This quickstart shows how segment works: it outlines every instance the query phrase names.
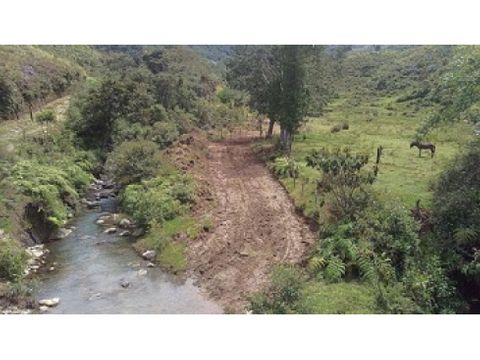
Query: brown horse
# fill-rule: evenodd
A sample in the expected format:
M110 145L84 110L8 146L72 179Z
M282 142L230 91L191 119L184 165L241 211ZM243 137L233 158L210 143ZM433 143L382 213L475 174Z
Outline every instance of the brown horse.
M412 141L410 144L410 148L414 147L414 146L418 148L419 150L419 157L421 157L421 151L427 149L431 151L431 157L433 158L436 148L434 144L428 143L423 143L419 141Z

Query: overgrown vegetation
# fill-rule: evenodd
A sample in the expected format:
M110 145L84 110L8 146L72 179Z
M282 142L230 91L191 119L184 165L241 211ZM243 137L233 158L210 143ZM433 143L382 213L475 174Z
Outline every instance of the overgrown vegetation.
M290 301L286 310L277 306L278 301L286 301L273 289L267 289L266 293L252 301L252 310L263 312L303 312L305 304L320 312L356 312L353 306L335 305L325 307L319 297L308 295L309 290L342 284L342 297L347 298L361 288L367 303L362 309L366 312L406 313L424 313L461 312L476 309L478 283L474 274L476 255L472 247L478 246L470 217L474 213L476 197L465 188L476 189L469 176L461 176L459 171L468 161L454 160L457 170L452 167L444 175L440 175L463 146L473 137L472 120L463 116L451 116L449 121L433 122L429 119L447 118L447 114L457 114L476 103L474 84L461 88L468 92L449 102L446 91L460 85L451 83L468 77L458 69L467 70L459 64L461 58L475 68L474 53L467 48L435 47L411 47L399 50L390 48L375 53L368 51L347 51L342 54L336 86L338 97L331 101L322 117L310 119L295 138L291 156L283 158L273 146L267 160L272 162L272 169L292 195L298 208L320 224L320 238L305 268L291 271L302 271L307 278L297 299ZM420 135L440 148L436 158L422 160L414 157L407 146ZM423 206L431 206L433 218L420 217L429 223L418 224L411 215L425 210L410 211L405 205L413 208L418 199ZM257 150L265 154L266 144L256 144ZM463 172L478 178L475 171L462 168ZM441 180L432 192L434 181L439 174ZM428 132L422 132L422 123L430 127ZM374 163L368 161L378 155ZM451 228L445 232L446 223Z
M46 51L34 46L1 46L0 51L0 119L19 118L22 112L27 110L32 114L33 110L50 98L60 96L73 85L86 77L85 72L81 66L64 58L59 58Z

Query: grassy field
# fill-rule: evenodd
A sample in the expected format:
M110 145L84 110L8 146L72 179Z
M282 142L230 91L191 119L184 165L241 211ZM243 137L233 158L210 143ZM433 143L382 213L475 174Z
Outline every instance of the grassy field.
M384 149L378 177L374 187L382 197L401 201L406 207L413 207L417 199L421 199L423 207L431 203L431 183L444 167L461 150L461 145L467 143L472 136L472 125L462 123L441 127L431 132L425 140L434 143L438 150L432 159L428 151L424 151L419 158L417 148L410 149L409 145L423 119L432 109L420 109L408 104L395 102L393 98L377 98L360 105L355 104L347 98L340 98L331 104L323 116L309 119L295 139L292 154L296 161L304 164L306 155L312 150L322 148L349 147L353 152L366 153L370 158L369 167L373 166L377 147L381 145ZM293 180L288 178L281 180L295 200L297 206L303 207L306 214L310 215L317 208L314 195L315 187L314 181L319 176L318 172L305 166L300 166L300 176L294 188ZM334 133L331 132L331 127L347 122L350 129Z

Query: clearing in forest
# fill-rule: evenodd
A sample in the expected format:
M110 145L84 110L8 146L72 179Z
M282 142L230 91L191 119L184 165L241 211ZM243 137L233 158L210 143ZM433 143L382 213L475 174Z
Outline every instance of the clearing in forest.
M300 261L316 237L302 218L295 213L294 206L281 185L274 179L267 168L253 154L250 147L252 136L234 140L209 143L206 167L208 182L216 204L213 215L213 230L208 235L191 243L188 248L189 266L196 275L200 286L208 291L211 296L226 307L239 312L246 304L248 295L260 290L269 280L270 270L274 264L285 262L295 263Z

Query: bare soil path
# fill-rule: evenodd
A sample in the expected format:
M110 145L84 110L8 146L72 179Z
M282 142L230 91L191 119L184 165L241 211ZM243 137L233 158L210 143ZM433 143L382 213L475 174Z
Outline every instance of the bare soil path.
M224 306L235 311L242 311L247 303L247 295L260 290L268 282L270 270L274 264L287 262L294 263L302 259L310 245L314 242L315 236L303 219L295 213L294 207L282 186L272 176L267 168L253 154L250 146L252 138L245 137L234 141L212 142L208 145L209 154L206 167L210 190L214 195L216 206L213 215L214 228L208 235L189 244L188 251L190 269L197 275L199 285Z

